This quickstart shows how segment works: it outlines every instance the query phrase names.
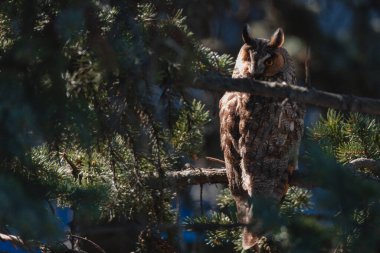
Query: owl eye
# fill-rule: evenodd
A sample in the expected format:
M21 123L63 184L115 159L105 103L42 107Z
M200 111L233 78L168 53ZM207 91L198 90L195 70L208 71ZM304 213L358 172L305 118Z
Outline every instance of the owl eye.
M266 60L265 59L264 63L266 66L270 66L273 65L273 60L274 59L270 58Z

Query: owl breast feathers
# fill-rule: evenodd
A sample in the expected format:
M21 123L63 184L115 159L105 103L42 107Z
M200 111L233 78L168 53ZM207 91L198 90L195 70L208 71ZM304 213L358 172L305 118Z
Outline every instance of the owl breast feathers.
M251 224L255 221L252 213L253 207L251 197L261 197L279 203L287 192L289 176L296 167L299 146L303 130L304 107L287 99L271 98L260 97L253 94L238 92L226 92L220 101L220 123L221 145L224 155L229 183L229 187L237 205L237 217L240 223ZM282 29L277 29L270 40L253 38L249 35L247 27L243 31L244 44L240 50L233 73L233 78L252 78L258 80L284 82L288 84L296 84L294 64L286 50L282 46L284 42L284 34ZM248 226L243 229L243 246L246 250L257 243L258 237Z

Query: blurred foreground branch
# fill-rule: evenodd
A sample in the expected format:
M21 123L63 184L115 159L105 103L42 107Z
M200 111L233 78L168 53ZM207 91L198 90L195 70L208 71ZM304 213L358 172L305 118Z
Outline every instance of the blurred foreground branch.
M145 181L149 187L155 188L181 186L204 184L208 183L213 184L219 183L223 184L227 184L228 182L225 168L191 168L181 171L167 172L164 178L150 177L145 178ZM367 168L380 170L380 162L372 159L362 158L357 158L343 167L351 171L356 176L369 180L380 183L380 179L376 177L358 171L358 169ZM309 180L309 175L307 172L299 171L295 171L291 177L289 183L290 185L305 188L313 188L321 185L313 180Z
M0 233L0 241L9 242L15 246L23 247L24 248L25 246L24 242L19 236L11 235Z
M380 171L380 161L374 160L375 159L362 158L358 158L349 162L346 166L347 167L352 169L365 168L369 169L374 170Z
M229 91L247 92L266 97L274 97L287 98L301 103L313 105L327 108L331 108L343 111L365 113L375 115L380 115L380 100L362 97L332 93L315 89L309 89L304 87L275 82L258 81L256 80L243 78L239 79L235 79L231 78L214 76L204 76L195 79L192 85L193 87L207 90L220 92Z

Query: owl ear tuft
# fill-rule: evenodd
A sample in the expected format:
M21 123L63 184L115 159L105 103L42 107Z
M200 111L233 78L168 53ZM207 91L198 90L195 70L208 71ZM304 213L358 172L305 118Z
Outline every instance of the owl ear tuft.
M271 37L269 44L270 47L280 48L284 43L285 39L285 36L283 31L282 28L278 28L273 34Z
M249 44L251 44L253 40L252 39L250 36L249 31L250 28L248 24L246 24L243 28L242 34L242 38L244 42L244 43Z

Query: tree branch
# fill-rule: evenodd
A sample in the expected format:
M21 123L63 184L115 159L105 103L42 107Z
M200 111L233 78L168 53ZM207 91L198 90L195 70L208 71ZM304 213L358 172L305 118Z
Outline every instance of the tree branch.
M358 158L349 162L346 166L347 167L352 169L367 168L372 170L376 170L380 172L380 161L374 160L375 159L362 158Z
M145 177L145 182L150 188L173 187L182 187L190 185L206 184L207 183L214 184L219 183L224 184L228 184L228 181L225 168L192 168L180 171L167 172L163 178L158 178L157 176ZM380 171L380 161L364 158L359 158L350 162L346 165L344 167L356 175L364 179L380 183L380 179L376 177L357 171L359 169L363 168L376 169ZM311 189L319 186L320 183L310 180L307 172L300 171L296 170L290 178L289 183L292 186Z
M3 234L4 233L0 233L0 241L9 242L16 246L22 247L23 248L25 247L25 243L24 242L19 236Z
M62 156L64 159L70 166L72 170L72 174L74 178L74 179L78 179L80 171L80 168L78 166L77 167L73 161L71 161L66 153L62 153Z
M156 176L145 177L145 183L150 187L155 188L179 186L179 187L184 186L191 185L204 184L209 183L214 184L219 183L224 184L228 183L226 173L226 169L222 168L193 168L180 171L167 172L164 177L160 178Z
M69 237L70 237L82 240L89 243L90 244L98 251L102 253L106 253L106 251L97 244L91 240L87 239L87 238L76 235L70 234Z
M191 185L206 184L206 183L215 184L219 183L222 184L228 184L227 174L225 168L192 168L181 171L167 172L163 178L159 178L155 176L149 177L145 177L145 182L148 186L152 188L171 187L182 187ZM295 171L292 176L290 181L290 185L295 186L306 188L312 188L316 186L316 185L304 179L305 178L305 174L299 171Z
M302 103L307 104L344 111L354 112L358 112L375 115L380 115L380 100L356 96L339 94L313 89L309 89L304 87L275 82L258 81L256 80L244 78L238 79L214 76L203 76L195 79L192 85L193 87L213 91L223 92L224 91L233 91L253 93L265 97L274 97L287 98Z

